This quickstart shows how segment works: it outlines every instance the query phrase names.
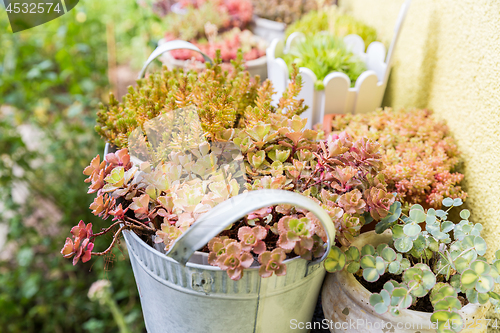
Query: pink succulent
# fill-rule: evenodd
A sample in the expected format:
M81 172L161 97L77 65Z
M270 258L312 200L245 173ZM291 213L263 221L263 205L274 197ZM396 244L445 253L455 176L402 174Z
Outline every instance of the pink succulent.
M113 221L118 220L123 220L125 216L125 214L128 210L129 208L127 207L124 211L121 204L119 204L114 210L110 210L108 214L114 216Z
M370 210L370 214L375 220L379 220L387 216L390 207L395 200L395 196L390 193L388 193L383 189L373 187L367 190L366 190L364 194L366 198L366 202Z
M259 209L249 214L247 217L250 221L252 219L263 218L267 216L272 213L272 207L266 207Z
M362 198L362 193L357 189L356 189L342 195L339 199L337 203L339 206L343 208L346 213L351 214L363 214L365 210L366 203Z
M81 258L84 263L90 260L94 243L89 239L93 236L92 228L92 224L90 223L85 226L84 222L80 220L79 224L71 229L71 232L74 238L72 239L68 237L61 251L64 258L69 258L73 257L73 265L76 265Z
M92 229L92 223L88 223L86 226L83 220L80 220L80 221L77 226L74 226L71 230L71 234L75 237L82 238L80 239L88 238L92 237L93 234Z
M124 167L125 171L129 170L132 166L132 164L130 161L130 156L128 153L128 149L124 148L123 148L114 153L110 153L105 156L105 158L106 162L110 164L113 168L119 166L120 166Z
M242 243L242 247L243 251L249 252L253 250L254 254L260 254L266 250L266 245L263 239L265 239L267 235L267 229L261 226L256 226L252 228L245 226L238 229L238 237Z
M279 248L275 248L272 252L266 251L260 254L258 258L259 262L262 265L259 269L259 275L264 278L271 277L274 272L278 276L282 276L286 274L286 266L283 262L286 258L286 254L284 250Z
M100 157L98 154L91 162L89 166L84 169L83 174L89 176L84 182L91 183L91 184L87 193L94 193L100 190L104 185L104 179L109 172L111 171L112 167L106 167L106 162L104 161L100 162Z
M298 218L295 216L283 216L278 223L278 227L279 237L277 245L286 250L291 250L295 249L297 254L303 250L301 249L306 249L311 250L314 244L312 237L314 234L315 224L307 217Z
M99 216L106 220L110 214L110 209L115 206L116 200L112 197L107 194L102 195L102 194L95 198L93 203L91 204L89 208L92 209L92 213L97 216Z
M141 219L147 217L147 216L149 212L149 204L150 198L148 194L143 194L142 196L132 198L133 202L133 203L129 205L128 209L133 209L137 217Z

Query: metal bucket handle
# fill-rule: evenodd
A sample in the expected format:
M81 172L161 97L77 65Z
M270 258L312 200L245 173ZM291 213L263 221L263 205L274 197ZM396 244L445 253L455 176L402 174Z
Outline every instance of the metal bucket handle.
M318 218L325 229L328 238L326 251L319 261L324 260L327 256L331 247L334 243L336 230L330 217L325 210L320 207L317 203L303 195L289 191L281 190L272 190L264 189L243 193L224 201L202 216L186 231L179 237L166 255L183 265L185 265L194 252L204 247L210 240L216 236L232 223L257 210L264 207L280 204L290 204L307 210L312 213Z
M175 50L182 49L186 49L190 50L195 51L201 54L206 62L213 64L213 62L211 58L200 50L200 49L191 43L186 41L180 40L172 40L174 41L169 41L162 44L157 47L151 54L145 63L138 76L138 79L142 79L144 76L147 68L151 62L163 53Z

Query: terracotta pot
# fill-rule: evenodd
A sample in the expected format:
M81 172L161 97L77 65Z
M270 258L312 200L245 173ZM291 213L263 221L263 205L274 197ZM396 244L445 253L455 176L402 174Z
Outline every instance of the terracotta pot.
M399 316L394 316L389 313L381 314L376 313L374 309L369 303L371 292L361 285L353 275L345 271L334 273L327 273L321 294L323 310L331 332L372 332L381 333L385 332L412 333L416 332L427 333L436 332L430 319L431 313L409 310L402 310ZM486 332L485 322L477 321L485 316L488 307L474 304L468 304L459 311L467 326L471 323L483 324L483 329L478 328L464 329L461 333L477 333ZM362 234L358 237L353 245L360 248L366 244L376 245L390 241L391 235L387 231L380 235L373 231Z

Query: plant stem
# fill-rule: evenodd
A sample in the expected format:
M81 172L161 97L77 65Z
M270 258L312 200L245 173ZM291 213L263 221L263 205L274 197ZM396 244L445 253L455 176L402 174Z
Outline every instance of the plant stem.
M111 295L110 297L106 297L106 303L108 306L119 329L119 333L131 333L126 324L124 316L120 309L118 307L115 300L111 298Z

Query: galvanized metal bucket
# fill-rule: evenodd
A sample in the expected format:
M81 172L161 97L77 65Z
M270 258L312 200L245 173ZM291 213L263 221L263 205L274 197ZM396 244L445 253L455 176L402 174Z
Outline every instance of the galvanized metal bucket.
M148 333L211 333L230 332L245 333L250 332L273 333L289 332L301 322L310 322L325 273L322 261L327 255L331 245L335 238L335 229L328 214L314 201L299 194L280 190L258 190L238 195L218 205L195 222L176 242L168 253L163 253L149 245L132 232L125 231L124 235L138 288L146 326ZM258 268L251 267L245 270L242 278L238 281L231 280L225 271L206 263L206 254L194 251L201 249L205 244L233 222L260 208L279 204L289 204L306 209L316 215L325 229L328 237L327 248L323 257L315 261L308 261L299 257L285 261L287 268L287 275L278 277L261 278L258 273ZM292 331L308 332L304 329Z

